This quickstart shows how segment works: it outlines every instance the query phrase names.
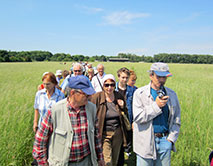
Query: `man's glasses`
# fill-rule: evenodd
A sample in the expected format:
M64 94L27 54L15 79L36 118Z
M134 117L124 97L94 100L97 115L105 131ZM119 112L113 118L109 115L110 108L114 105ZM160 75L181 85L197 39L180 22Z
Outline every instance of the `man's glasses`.
M81 72L81 70L74 70L74 72Z
M114 82L113 84L106 84L108 83L104 84L104 87L110 87L108 86L114 87L115 87L115 86Z

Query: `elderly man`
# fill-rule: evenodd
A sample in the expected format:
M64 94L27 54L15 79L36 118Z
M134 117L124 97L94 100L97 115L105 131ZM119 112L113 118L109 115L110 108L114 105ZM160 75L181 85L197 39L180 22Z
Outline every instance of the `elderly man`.
M68 81L69 83L66 89L68 92L68 98L60 101L56 104L47 112L35 137L35 141L33 149L33 156L38 161L38 165L45 166L47 165L52 166L60 165L61 166L91 166L96 165L104 166L104 162L103 157L101 139L98 130L98 126L96 114L96 106L90 102L88 102L88 97L95 93L94 89L90 87L85 77L83 76L77 76L75 77L70 77Z
M68 79L73 76L82 75L83 73L83 68L82 64L78 63L74 63L73 66L73 74L72 75L68 75L63 82L61 86L61 90L64 94L65 92L65 90L68 84ZM91 87L92 87L92 84L91 84L89 79L85 76L86 77L88 82Z
M171 161L171 150L175 150L175 143L178 137L181 123L180 114L180 108L178 99L176 93L172 90L164 86L168 77L173 75L169 72L169 68L167 64L158 62L151 65L151 69L149 71L149 75L151 82L147 85L136 90L134 94L133 101L133 147L134 151L137 155L137 165L150 166L169 166Z
M104 70L104 66L102 64L98 64L97 67L97 71L98 71L97 75L93 77L91 83L96 92L99 92L103 90L103 83L102 81L105 75Z

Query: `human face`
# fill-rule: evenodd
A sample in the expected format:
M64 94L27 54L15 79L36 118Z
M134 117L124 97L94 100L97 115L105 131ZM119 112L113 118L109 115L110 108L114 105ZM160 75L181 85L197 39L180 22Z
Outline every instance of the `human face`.
M43 82L44 88L49 92L53 91L55 87L55 83L54 85L50 80L46 79L44 79Z
M157 76L154 72L152 76L152 74L150 75L151 83L151 87L156 90L159 90L161 85L164 85L166 83L167 77L165 77Z
M105 81L103 87L104 90L106 94L110 95L111 93L112 95L115 89L115 82L113 80L109 79Z
M74 93L73 98L76 105L81 106L86 105L88 102L89 95L85 94L83 91L79 90L74 90Z
M81 66L79 64L78 66L74 66L73 71L73 72L75 76L79 75L83 75L82 74Z
M102 76L104 72L104 66L99 66L97 69L98 72L100 76Z
M121 75L118 77L119 81L119 84L123 85L123 86L127 84L129 77L126 73L123 72L119 74Z
M128 85L133 87L135 85L136 81L136 79L130 77L127 84L128 84Z

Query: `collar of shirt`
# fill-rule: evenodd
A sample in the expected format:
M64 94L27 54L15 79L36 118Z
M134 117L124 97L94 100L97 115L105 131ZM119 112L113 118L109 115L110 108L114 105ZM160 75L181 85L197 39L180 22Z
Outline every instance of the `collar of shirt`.
M96 75L100 78L98 79L103 79L106 74L104 72L102 76L101 77L99 73Z
M74 111L78 113L79 112L81 112L79 111L85 108L85 106L81 106L77 109L74 109L70 103L68 101L67 104L68 111Z

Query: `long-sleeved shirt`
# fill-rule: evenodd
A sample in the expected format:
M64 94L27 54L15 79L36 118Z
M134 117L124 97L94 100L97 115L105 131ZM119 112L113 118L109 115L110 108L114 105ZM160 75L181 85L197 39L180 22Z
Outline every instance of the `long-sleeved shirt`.
M70 161L72 162L80 160L87 156L90 152L89 145L87 137L87 125L88 127L85 107L80 107L80 109L78 110L74 110L68 103L67 108L68 106L68 111L72 126L74 134L71 148L70 153ZM53 127L51 114L51 110L48 110L48 111L43 120L39 129L36 134L35 139L35 141L33 149L33 155L35 159L37 159L38 164L41 165L47 165L47 147L44 145L47 145L49 137L50 137L53 131ZM98 159L99 160L103 160L102 146L101 141L100 135L98 129L98 125L97 120L96 118L95 127L95 148Z

